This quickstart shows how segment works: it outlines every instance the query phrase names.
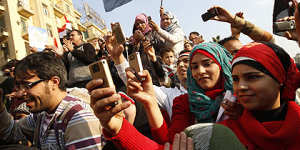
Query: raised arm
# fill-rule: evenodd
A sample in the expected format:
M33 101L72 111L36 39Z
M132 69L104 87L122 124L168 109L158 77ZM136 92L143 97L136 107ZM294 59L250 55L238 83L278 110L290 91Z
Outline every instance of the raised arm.
M242 18L237 15L233 15L225 9L219 6L215 6L211 8L210 9L216 9L217 11L217 16L211 19L213 20L230 23L230 24L241 32L250 37L252 40L257 41L261 41L274 42L274 38L272 34L264 30L250 22Z

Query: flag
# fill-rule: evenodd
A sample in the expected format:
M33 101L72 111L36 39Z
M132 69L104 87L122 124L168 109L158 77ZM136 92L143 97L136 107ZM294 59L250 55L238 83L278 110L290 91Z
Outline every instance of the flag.
M68 30L72 30L72 26L69 20L68 20L66 16L64 16L64 18L66 22L61 28L58 28L59 37L62 38L66 35L67 35L67 32Z
M112 11L112 10L125 4L133 0L103 0L104 6L106 12Z

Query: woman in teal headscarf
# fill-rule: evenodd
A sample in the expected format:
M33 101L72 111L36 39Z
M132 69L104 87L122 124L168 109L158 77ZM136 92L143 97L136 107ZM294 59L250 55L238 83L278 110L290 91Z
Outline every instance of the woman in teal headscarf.
M215 43L204 43L195 47L190 54L190 66L187 73L188 97L189 101L189 105L190 111L194 114L196 119L198 123L207 122L215 122L216 116L217 116L221 101L223 100L224 93L228 90L232 91L231 63L232 56L224 48L219 45ZM198 62L196 57L196 56L198 56ZM205 60L209 58L211 60Z
M146 92L152 94L146 91L152 88L148 87L146 81L136 84L133 78L128 81L128 89L133 92L128 94L138 101L141 101L145 106L153 137L158 143L164 143L173 140L174 135L181 132L187 127L196 123L208 123L215 122L221 102L223 99L224 93L228 90L232 91L231 64L230 64L232 57L226 49L216 43L202 43L193 48L189 56L190 61L188 70L186 71L187 75L187 79L188 93L178 96L173 100L171 124L168 128L161 115L157 106L155 98L150 99L145 96ZM138 89L144 89L139 92L137 88L132 88L132 86L138 87L138 84L142 86Z

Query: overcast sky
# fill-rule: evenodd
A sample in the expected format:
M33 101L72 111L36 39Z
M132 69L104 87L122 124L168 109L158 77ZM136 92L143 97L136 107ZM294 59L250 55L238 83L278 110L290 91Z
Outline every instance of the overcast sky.
M169 0L163 0L163 7L177 16L178 20L186 35L193 31L196 31L203 35L204 39L211 42L211 38L220 35L222 38L230 36L230 24L214 21L203 22L200 17L202 13L206 12L206 10L214 5L218 5L223 7L233 14L240 11L244 12L245 19L266 30L272 33L272 22L273 6L274 0L256 0L252 1L242 0ZM105 12L104 9L102 0L73 0L74 4L78 7L82 6L83 1L88 3L88 4L97 11L104 20L110 30L110 22L120 22L124 33L127 37L131 35L135 16L140 13L145 13L151 16L154 21L159 24L159 14L160 0L133 0L127 4L120 7L110 12ZM277 36L275 37L276 43L284 48L293 58L296 53L300 53L300 49L296 43ZM246 36L241 36L241 41L245 44L252 41Z

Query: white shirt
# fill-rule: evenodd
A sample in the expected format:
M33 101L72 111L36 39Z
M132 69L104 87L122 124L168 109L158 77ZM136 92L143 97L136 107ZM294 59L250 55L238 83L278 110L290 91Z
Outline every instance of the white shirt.
M172 115L172 110L173 102L174 98L183 94L187 93L187 91L181 84L179 89L178 87L172 88L167 88L163 86L158 86L154 85L154 89L156 96L157 101L159 106L167 111L168 114L171 119ZM119 75L122 80L125 84L127 83L127 79L125 70L128 66L129 68L129 63L126 61L118 65L115 65Z

